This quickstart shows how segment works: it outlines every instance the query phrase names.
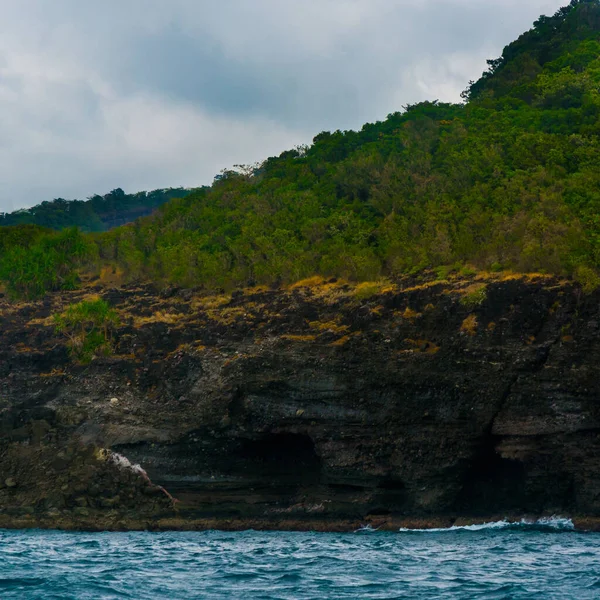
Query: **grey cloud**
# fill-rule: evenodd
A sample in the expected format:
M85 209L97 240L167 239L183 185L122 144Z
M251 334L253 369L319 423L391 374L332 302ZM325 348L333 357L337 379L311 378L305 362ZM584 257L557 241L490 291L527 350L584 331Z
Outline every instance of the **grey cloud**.
M409 72L412 65L437 59L444 65L444 57L449 53L477 54L483 68L484 58L496 56L501 48L524 28L523 12L533 15L526 21L529 25L542 9L556 2L529 2L526 11L519 2L390 2L378 1L349 3L359 18L335 19L348 9L348 3L334 2L256 2L252 13L241 9L250 3L240 1L225 3L198 3L194 15L187 13L188 20L140 36L126 53L128 60L120 63L121 80L157 93L201 105L210 111L247 116L255 114L275 118L300 127L310 127L330 123L334 126L357 126L365 119L380 115L383 108L392 109L403 73ZM403 86L408 101L417 101L420 90ZM308 7L324 7L311 12L315 18L311 24L302 19ZM458 93L468 81L462 81Z
M485 68L485 58L494 57L542 13L552 13L568 0L369 0L228 0L108 0L94 4L77 0L22 0L18 3L0 0L3 10L0 43L0 210L31 204L57 196L83 197L119 186L132 190L171 185L196 185L209 182L217 171L237 162L252 162L307 141L323 129L354 128L399 109L401 105L425 99L456 101L461 90Z

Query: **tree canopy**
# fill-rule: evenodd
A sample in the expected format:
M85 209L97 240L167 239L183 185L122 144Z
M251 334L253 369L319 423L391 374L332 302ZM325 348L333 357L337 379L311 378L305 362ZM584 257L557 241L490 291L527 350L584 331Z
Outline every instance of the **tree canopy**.
M256 283L276 284L317 274L361 280L431 268L456 268L468 264L482 269L532 271L591 277L600 267L600 4L599 0L575 0L551 17L540 18L529 31L507 47L500 58L489 61L489 70L466 89L464 105L430 101L408 106L383 121L364 125L360 131L321 132L310 146L295 148L250 167L240 167L221 173L210 188L202 188L161 205L150 217L86 238L92 246L86 265L112 265L133 279L148 279L185 286L231 287Z

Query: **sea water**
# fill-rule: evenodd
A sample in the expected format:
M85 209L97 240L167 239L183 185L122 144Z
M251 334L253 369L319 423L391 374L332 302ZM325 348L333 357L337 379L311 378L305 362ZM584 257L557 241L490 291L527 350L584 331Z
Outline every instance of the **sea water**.
M0 599L168 599L393 599L400 598L421 599L582 599L600 598L600 534L574 532L569 521L550 520L539 523L511 525L506 522L445 530L382 532L367 529L345 534L270 532L104 533L78 533L35 531L0 531Z

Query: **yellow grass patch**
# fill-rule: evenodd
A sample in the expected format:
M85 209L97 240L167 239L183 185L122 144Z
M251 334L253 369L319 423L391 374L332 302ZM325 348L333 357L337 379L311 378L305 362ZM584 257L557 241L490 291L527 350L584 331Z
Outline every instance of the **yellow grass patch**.
M324 332L326 331L334 333L339 333L341 334L346 332L349 330L349 326L345 325L342 325L335 321L319 322L321 321L314 321L309 323L309 327L320 332Z
M372 296L396 292L398 287L386 279L383 280L362 282L355 287L352 293L354 297L360 300L366 300L372 297Z
M421 284L402 289L401 292L404 293L428 289L434 287L451 283L446 279L442 279L440 280L431 281Z
M315 341L317 336L313 335L300 335L286 334L281 336L281 339L297 342L311 342Z
M252 321L255 319L255 315L250 309L254 307L255 303L249 303L243 306L227 307L220 309L207 310L207 314L212 320L224 325L230 325L241 320Z
M185 316L177 312L176 314L163 311L158 311L149 316L134 316L134 326L139 327L151 323L163 323L174 324L181 320Z
M352 293L351 290L345 289L349 285L347 281L340 279L333 282L329 282L320 276L314 276L300 281L288 287L288 291L298 290L302 293L303 290L311 294L312 298L320 300L328 305L333 305L341 299L348 297Z
M386 308L382 305L378 305L370 310L371 314L373 314L377 316L381 316L382 313L385 309Z
M461 332L466 334L473 337L476 333L478 325L477 317L472 314L465 319L461 325L460 330Z
M351 336L347 335L329 344L329 346L336 347L340 347L346 344L351 338Z
M54 319L52 315L51 316L44 318L38 318L32 319L26 324L29 326L40 326L38 325L47 326L52 326L54 323Z
M418 318L422 316L422 314L414 310L407 306L405 310L401 313L402 318L407 319L405 320L413 321Z
M270 288L266 285L258 285L249 288L245 288L243 292L247 295L250 295L263 293L269 291Z
M194 298L191 303L191 307L195 310L207 310L219 308L219 307L229 303L231 300L231 295L219 295L217 296L209 296Z
M52 371L44 373L40 373L39 377L44 378L50 378L55 377L64 376L66 372L63 370L58 368L54 368Z
M88 281L87 284L90 285L101 284L108 287L117 287L125 283L126 279L124 270L116 266L106 265L101 267L98 280L94 281Z
M303 279L289 286L289 289L296 289L304 287L312 288L321 286L325 284L326 280L321 276L313 276L308 278Z

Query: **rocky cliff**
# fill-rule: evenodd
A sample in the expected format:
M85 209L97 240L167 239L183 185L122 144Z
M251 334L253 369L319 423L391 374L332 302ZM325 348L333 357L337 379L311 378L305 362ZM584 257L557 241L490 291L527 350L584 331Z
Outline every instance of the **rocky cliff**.
M573 516L581 526L595 527L600 520L600 323L599 294L585 295L575 284L543 276L485 275L443 281L403 280L388 284L350 284L310 280L284 290L254 289L223 296L206 296L192 290L154 291L151 287L94 288L48 296L41 302L14 304L0 299L0 527L50 527L92 529L165 528L245 528L348 529L368 523L390 529L403 524L447 524L492 518L557 514ZM119 312L121 323L114 336L114 354L81 366L71 359L65 338L56 333L50 316L89 294L99 294Z

